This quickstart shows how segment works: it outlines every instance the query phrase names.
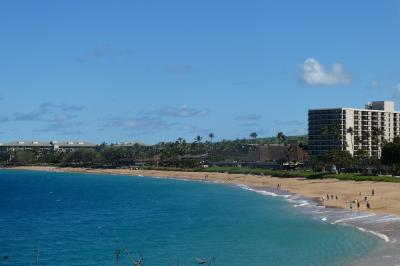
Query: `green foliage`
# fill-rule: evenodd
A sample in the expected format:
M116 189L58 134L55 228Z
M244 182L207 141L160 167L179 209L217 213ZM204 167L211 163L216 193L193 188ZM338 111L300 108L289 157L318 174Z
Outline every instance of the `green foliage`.
M320 156L319 156L318 160L322 162L328 168L334 165L339 169L346 168L344 169L351 167L354 161L353 162L353 158L351 155L348 151L334 150L332 150L327 152Z
M382 146L382 151L381 162L386 165L391 165L400 164L400 137L395 137L392 142L389 143L385 143L383 147Z
M250 132L250 136L252 139L256 139L258 135L257 134L256 132L252 132L251 134Z
M277 142L280 143L281 143L285 142L286 138L286 137L283 132L279 132L276 137L277 138Z
M78 150L62 150L42 149L34 150L18 151L19 155L15 156L17 152L7 151L3 150L0 156L0 163L5 165L10 164L54 164L66 166L77 166L82 165L94 167L114 167L131 166L136 164L147 163L158 166L169 167L185 167L190 168L199 166L199 160L190 159L191 156L208 155L208 161L253 161L258 159L258 145L269 143L276 143L278 139L275 137L266 138L246 139L224 140L213 142L214 133L208 133L208 140L204 141L203 136L196 136L193 142L187 142L184 138L179 138L173 142L163 142L153 145L141 145L137 144L123 147L115 145L103 143L90 151ZM279 141L298 139L303 143L307 143L306 136L285 136L280 132L279 137Z
M24 165L31 164L35 161L34 152L30 150L21 151L23 150L19 151L16 151L14 155L13 162L18 165Z
M85 165L94 163L98 160L100 156L99 155L94 149L78 149L76 150L71 152L67 154L63 161L65 163L70 164Z
M264 175L285 178L296 178L319 179L324 179L329 178L343 180L365 181L386 182L400 182L400 178L391 176L382 176L366 175L354 173L346 173L334 174L317 172L309 171L298 171L280 170L276 170L261 168L249 168L245 167L241 168L237 167L210 167L205 169L199 169L198 171L240 174Z

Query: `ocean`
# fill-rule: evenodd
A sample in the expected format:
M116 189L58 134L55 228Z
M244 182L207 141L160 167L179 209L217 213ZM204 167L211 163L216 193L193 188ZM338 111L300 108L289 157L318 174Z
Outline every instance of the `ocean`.
M381 247L383 240L375 235L363 232L353 226L328 223L310 211L300 210L306 204L303 198L295 204L269 192L255 193L246 187L222 184L147 177L9 170L0 170L0 261L0 265L36 265L36 260L42 265L116 265L118 260L118 265L132 265L130 261L142 258L144 265L154 266L181 265L228 265L348 265L366 258Z

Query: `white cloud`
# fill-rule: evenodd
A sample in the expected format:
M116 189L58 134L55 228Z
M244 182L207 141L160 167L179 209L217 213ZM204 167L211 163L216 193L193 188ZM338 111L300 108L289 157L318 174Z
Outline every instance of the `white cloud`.
M369 87L373 89L377 89L381 88L381 84L380 80L372 80L370 83Z
M301 67L300 73L300 77L306 84L314 86L319 85L334 85L347 84L351 83L351 76L345 72L343 65L339 63L334 63L330 71L326 70L324 66L318 61L314 58L309 58L304 61Z
M396 84L394 93L394 97L395 99L399 99L400 97L400 83Z
M187 118L204 116L208 115L209 111L205 109L199 109L191 108L185 105L184 105L179 108L175 107L167 107L157 110L157 113L161 116L165 116Z

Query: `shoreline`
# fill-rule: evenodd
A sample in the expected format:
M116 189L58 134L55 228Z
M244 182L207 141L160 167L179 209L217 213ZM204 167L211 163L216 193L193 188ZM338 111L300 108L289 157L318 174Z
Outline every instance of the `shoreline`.
M203 181L213 181L230 184L241 184L253 187L265 187L271 189L277 189L278 184L282 185L280 190L314 199L325 207L334 208L340 208L350 210L350 202L357 200L361 203L358 211L382 214L390 214L400 216L400 183L396 183L365 181L346 181L331 179L282 178L267 176L206 172L174 171L150 170L110 169L75 168L71 167L39 166L18 166L20 167L2 168L0 169L28 170L61 172L82 173L103 174L137 176L154 176L167 178L188 179ZM364 201L365 196L372 207L368 210ZM326 195L333 195L334 199L326 200ZM357 211L356 204L353 204L353 211ZM374 197L371 194L373 189L375 193Z
M330 179L316 180L309 180L302 178L281 178L266 176L221 173L199 172L171 171L149 170L111 169L97 169L39 166L24 167L0 168L6 170L26 170L69 173L79 173L136 176L140 176L152 178L163 178L190 181L202 181L234 185L253 192L268 196L280 197L290 203L293 207L322 221L334 225L349 225L360 231L373 235L382 241L382 248L374 251L365 259L354 261L351 265L387 265L396 265L400 260L397 254L400 238L400 214L396 211L400 210L400 204L397 204L397 208L388 208L384 205L376 210L373 208L368 211L364 208L357 211L346 208L346 200L362 192L362 197L372 186L376 193L371 202L378 201L385 198L384 203L395 202L400 195L400 186L396 186L392 183L375 182L365 181L360 182L352 181L342 181ZM339 200L322 200L322 196L333 190L339 190L343 193L338 193ZM281 184L281 189L277 189L277 184Z

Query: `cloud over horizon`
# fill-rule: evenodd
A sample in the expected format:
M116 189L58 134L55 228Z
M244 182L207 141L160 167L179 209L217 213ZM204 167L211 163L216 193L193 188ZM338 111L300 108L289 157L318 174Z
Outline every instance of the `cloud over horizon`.
M244 114L242 115L236 116L234 119L237 121L256 121L261 119L262 117L261 115L255 114Z
M324 65L314 58L307 58L301 66L300 73L300 79L306 84L313 86L326 85L324 86L333 85L344 85L352 83L352 78L350 74L345 71L343 65L339 63L334 63L330 71L326 69Z
M275 120L274 123L280 126L297 126L304 125L305 123L305 122L297 120L291 120L281 121Z
M206 109L201 109L191 108L185 105L180 106L182 107L166 107L159 109L154 112L158 114L158 115L163 116L178 117L183 118L200 117L208 115L209 111Z
M33 132L54 132L62 135L71 134L80 134L81 130L77 130L84 125L84 123L76 120L79 112L86 108L82 106L62 104L57 104L50 102L43 102L42 104L30 111L24 112L15 112L11 114L0 117L0 121L9 123L16 122L35 122L41 127L36 129L32 129Z
M189 118L204 117L210 112L205 109L201 109L191 108L185 105L179 107L165 107L147 112L140 112L132 116L125 116L106 118L104 120L103 128L116 127L120 128L134 135L142 135L162 132L163 131L175 130L180 132L193 133L207 132L208 131L193 124L185 122L181 122L180 118Z

